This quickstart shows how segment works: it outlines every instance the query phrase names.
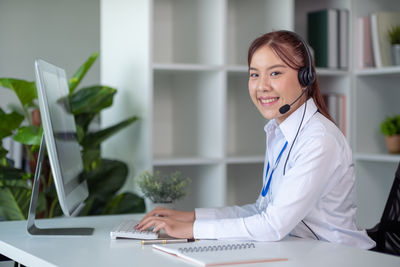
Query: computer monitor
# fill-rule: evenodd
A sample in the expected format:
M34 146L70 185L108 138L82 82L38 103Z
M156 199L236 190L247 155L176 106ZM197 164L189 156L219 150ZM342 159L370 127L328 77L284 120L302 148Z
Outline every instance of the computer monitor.
M85 200L88 196L88 188L86 180L81 181L80 176L83 170L83 164L79 144L77 138L76 126L74 117L70 112L69 101L66 101L69 93L69 89L65 71L58 67L39 59L35 61L35 66L36 84L43 130L43 134L41 143L35 175L31 201L28 217L28 231L32 234L58 234L62 235L79 234L85 235L90 234L94 230L91 228L67 228L41 229L35 226L34 222L39 184L39 179L46 146L54 182L60 206L65 216L72 216L78 213L83 206Z

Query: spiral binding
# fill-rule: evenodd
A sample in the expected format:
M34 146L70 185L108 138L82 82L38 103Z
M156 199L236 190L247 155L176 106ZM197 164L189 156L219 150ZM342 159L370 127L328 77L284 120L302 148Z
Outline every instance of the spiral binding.
M253 243L242 243L240 244L235 244L221 245L205 246L199 247L201 246L194 247L180 248L177 250L181 253L186 253L203 252L214 251L231 250L235 250L246 249L255 248L255 244Z

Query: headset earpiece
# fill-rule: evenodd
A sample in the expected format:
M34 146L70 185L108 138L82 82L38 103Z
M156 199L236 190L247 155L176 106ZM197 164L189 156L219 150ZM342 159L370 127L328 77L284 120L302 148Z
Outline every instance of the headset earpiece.
M309 68L307 67L303 67L299 69L298 74L298 79L301 86L306 87L312 84L315 80L315 76L313 72L310 73Z

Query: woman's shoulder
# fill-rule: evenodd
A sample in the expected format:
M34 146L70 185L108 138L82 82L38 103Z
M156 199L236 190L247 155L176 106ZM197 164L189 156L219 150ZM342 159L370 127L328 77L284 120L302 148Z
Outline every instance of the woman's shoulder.
M304 126L301 132L301 138L309 144L312 143L317 143L321 145L329 144L338 148L342 148L342 150L350 150L346 138L340 130L335 124L335 123L330 120L320 113L318 111Z

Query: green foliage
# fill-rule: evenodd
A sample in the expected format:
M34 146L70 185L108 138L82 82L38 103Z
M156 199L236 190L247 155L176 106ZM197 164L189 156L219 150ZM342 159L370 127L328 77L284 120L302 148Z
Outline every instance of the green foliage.
M391 116L386 117L384 121L381 124L381 132L386 136L390 136L400 134L400 115L397 115L389 117Z
M136 182L140 189L144 195L155 203L170 203L174 201L178 200L184 197L187 193L187 188L190 182L191 182L190 178L182 178L181 173L179 172L175 172L168 175L163 175L157 170L153 176L148 170L140 175L136 178Z
M392 26L388 31L388 34L390 39L390 43L393 45L396 44L400 44L400 25L394 25L396 26Z
M144 199L130 192L118 193L125 182L129 169L125 163L114 160L102 159L100 147L103 141L117 132L138 120L138 116L132 116L107 128L93 132L89 130L90 124L98 117L100 112L113 104L113 98L117 90L108 86L96 85L77 90L79 84L98 57L98 53L94 53L86 60L69 80L70 94L57 101L75 116L78 140L82 148L82 156L84 164L84 171L81 175L81 179L87 179L89 190L89 197L81 215L107 214L141 212L145 211ZM37 94L34 82L8 78L0 78L0 86L14 91L18 98L22 107L22 111L15 110L7 114L0 108L0 139L11 136L14 140L23 144L29 160L35 165L38 149L43 132L42 127L36 125L33 121L32 111L36 109ZM26 219L29 206L33 173L13 167L12 163L6 157L7 151L0 142L0 219L13 220ZM62 214L49 168L44 166L42 176L37 209L41 217L52 217Z

